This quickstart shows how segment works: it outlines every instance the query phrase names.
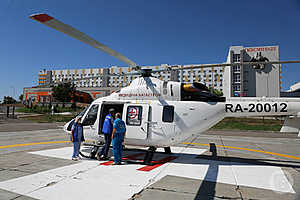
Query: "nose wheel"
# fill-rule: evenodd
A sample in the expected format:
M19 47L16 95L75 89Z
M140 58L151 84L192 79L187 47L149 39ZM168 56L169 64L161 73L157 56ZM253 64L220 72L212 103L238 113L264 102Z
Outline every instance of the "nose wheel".
M172 152L171 153L171 148L169 147L164 147L164 150L166 154L171 154Z
M156 150L156 147L149 147L148 151L147 151L145 156L144 159L144 164L147 165L151 165L151 164L153 157L154 154Z

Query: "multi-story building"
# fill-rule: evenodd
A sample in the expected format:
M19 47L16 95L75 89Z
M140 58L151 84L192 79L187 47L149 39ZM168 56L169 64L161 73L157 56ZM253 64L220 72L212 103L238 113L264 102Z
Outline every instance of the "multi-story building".
M77 69L55 70L47 71L48 76L50 76L46 78L51 81L41 83L40 86L43 86L47 84L53 84L61 82L66 80L74 82L77 88L78 87L124 87L130 84L132 80L138 77L138 75L134 75L120 76L120 74L133 72L131 67L120 67L114 66L110 68L95 68ZM157 72L152 75L161 80L169 81L167 80L179 81L187 83L197 82L201 82L208 86L216 89L223 90L223 85L222 83L224 71L224 67L211 67L213 68L208 68L185 70L178 70ZM163 69L172 68L172 66L164 64L159 66L145 66L142 68L150 68L154 70L159 70ZM43 74L39 74L39 77L46 73L43 70ZM75 80L78 79L82 79L83 78L87 78L82 80ZM187 65L183 65L182 67L189 66Z
M141 68L150 68L154 70L164 70L151 74L155 77L165 81L172 80L186 83L199 82L203 83L208 87L222 91L225 97L240 96L254 97L257 96L273 96L275 97L280 95L280 65L271 65L251 66L241 63L257 60L279 61L279 46L252 47L232 46L229 50L226 63L232 63L241 62L240 65L232 67L216 67L193 69L180 69L182 67L191 66L189 65L175 65L179 70L166 70L175 66L173 65L163 64L159 66L144 66ZM93 98L102 97L119 88L129 85L131 81L138 77L137 75L120 76L120 74L133 72L131 67L123 67L113 66L109 68L95 67L80 69L48 70L43 70L39 72L39 87L46 87L50 85L65 81L69 81L73 82L78 90L90 93ZM31 95L33 99L49 99L47 98L38 98L36 92L30 92L30 87L24 90L24 98ZM35 88L34 91L39 90Z
M38 75L38 85L43 86L41 85L45 85L51 82L51 71L46 71L48 70L44 69L40 71Z
M223 89L224 95L228 97L233 96L259 97L263 96L270 97L280 97L281 81L281 75L280 77L281 70L281 66L278 64L271 64L252 66L241 63L245 62L256 61L279 61L279 47L277 46L249 47L235 46L230 47L226 63L235 63L240 61L241 65L230 67L225 67L224 80L224 85Z

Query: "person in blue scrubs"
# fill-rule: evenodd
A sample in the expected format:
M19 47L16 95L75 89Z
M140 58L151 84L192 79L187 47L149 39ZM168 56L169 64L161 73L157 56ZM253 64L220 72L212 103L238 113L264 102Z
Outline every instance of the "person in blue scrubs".
M108 154L109 148L111 144L111 138L112 134L113 126L114 119L115 109L111 108L110 110L109 108L109 113L105 118L102 129L102 133L104 134L105 142L105 144L99 152L98 151L97 158L99 160L108 160ZM104 157L101 157L102 156Z
M81 116L79 116L75 118L75 121L73 125L72 126L71 131L71 135L70 139L73 143L73 151L72 160L74 160L76 161L80 159L79 155L81 143L83 140L84 142L83 127L81 123Z
M119 165L121 164L122 154L122 143L124 140L125 135L126 131L126 127L124 122L121 118L121 114L119 113L116 114L116 119L113 124L112 140L113 148L114 161L114 165Z

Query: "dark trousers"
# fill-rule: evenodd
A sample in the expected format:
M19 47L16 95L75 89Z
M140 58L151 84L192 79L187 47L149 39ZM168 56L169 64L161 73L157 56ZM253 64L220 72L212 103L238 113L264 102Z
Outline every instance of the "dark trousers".
M100 156L104 155L104 157L107 157L110 145L111 145L111 140L112 134L104 134L105 140L105 144L102 148L101 151L98 152L99 157Z

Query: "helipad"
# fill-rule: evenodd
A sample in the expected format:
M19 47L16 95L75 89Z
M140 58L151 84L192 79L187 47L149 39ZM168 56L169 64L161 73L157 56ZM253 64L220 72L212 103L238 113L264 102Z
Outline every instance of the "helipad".
M0 182L0 188L16 193L39 199L50 200L65 199L80 200L85 198L90 199L101 196L102 199L128 199L141 191L145 188L168 175L180 177L189 178L241 186L253 187L263 189L272 190L276 192L289 193L295 193L292 187L284 173L280 167L250 165L239 163L234 163L219 161L200 159L196 157L204 153L207 149L201 149L181 147L172 147L175 159L149 171L140 171L141 167L146 167L139 164L130 164L118 166L106 165L100 165L106 162L84 159L71 165L50 170L6 181ZM32 152L34 154L50 157L69 159L72 152L72 146L63 148ZM139 153L137 149L136 151L127 151L125 157ZM160 159L168 156L164 154L156 154L154 159Z
M242 136L230 136L220 133L201 135L194 139L186 141L181 146L171 147L173 154L166 154L159 152L155 154L153 164L149 166L137 163L113 166L110 161L102 161L83 159L77 162L71 161L72 147L60 130L47 130L43 131L33 131L6 133L1 132L0 159L0 199L16 199L20 198L49 200L54 199L126 199L206 199L297 199L300 186L299 165L299 146L300 140L296 138L287 138L257 137L248 133ZM124 153L124 159L141 160L145 151L133 147L129 147ZM215 144L217 154L214 158L209 150L209 143ZM83 152L89 151L88 147L84 147Z

